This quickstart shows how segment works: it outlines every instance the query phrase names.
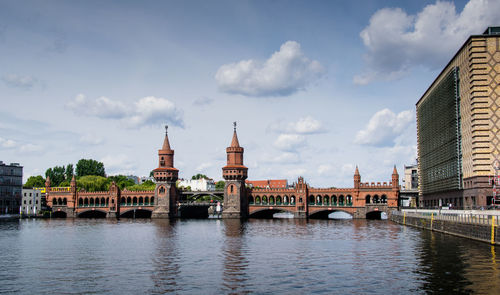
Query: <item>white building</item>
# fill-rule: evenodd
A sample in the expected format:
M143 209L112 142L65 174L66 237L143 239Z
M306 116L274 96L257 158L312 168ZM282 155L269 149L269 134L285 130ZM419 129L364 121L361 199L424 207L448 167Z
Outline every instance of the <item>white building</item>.
M403 184L400 191L400 206L405 207L415 207L419 205L418 202L418 165L412 165L406 166L405 164L404 169L404 173Z
M213 179L208 179L200 178L202 179L190 180L185 180L183 179L179 180L178 185L177 183L178 188L185 188L185 189L189 187L191 188L191 191L215 191L215 183Z
M26 189L22 188L22 195L21 206L22 214L29 215L34 215L42 213L43 207L45 207L45 188L40 188Z

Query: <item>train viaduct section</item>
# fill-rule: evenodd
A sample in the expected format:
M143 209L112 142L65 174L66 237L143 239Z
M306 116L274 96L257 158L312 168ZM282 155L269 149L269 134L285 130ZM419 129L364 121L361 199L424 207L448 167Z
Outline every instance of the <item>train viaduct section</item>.
M46 196L48 206L52 208L52 217L104 217L108 218L135 217L168 218L189 217L191 212L203 212L209 209L214 210L218 199L223 200L219 217L234 218L271 217L275 213L284 212L293 214L294 218L326 218L331 212L340 211L350 214L354 218L369 218L384 212L388 215L397 208L399 192L399 176L394 166L391 182L363 183L358 168L355 169L352 188L312 188L301 177L289 188L276 189L252 188L245 186L248 170L243 161L244 148L239 145L235 124L231 145L226 148L227 164L222 169L222 174L225 181L224 191L206 192L181 192L175 186L179 170L174 167L174 150L171 149L167 132L166 132L162 148L158 151L158 167L153 170L156 186L153 191L136 191L120 190L115 183L111 184L109 191L89 192L78 190L74 176L68 188L51 187L49 177L46 182ZM196 195L212 195L214 202L200 203L187 201L189 196L196 197Z

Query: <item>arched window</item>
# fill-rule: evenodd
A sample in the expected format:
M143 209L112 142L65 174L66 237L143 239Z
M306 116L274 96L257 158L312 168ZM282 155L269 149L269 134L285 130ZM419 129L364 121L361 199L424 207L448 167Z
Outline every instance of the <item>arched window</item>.
M133 197L133 204L134 206L137 205L137 197Z
M387 196L386 195L382 195L381 198L381 203L387 203Z
M332 205L336 206L337 204L337 196L335 195L334 194L331 198Z
M258 195L255 199L255 203L258 204L262 203L261 202L261 200L259 196Z
M125 205L126 201L125 197L121 197L121 205Z
M109 202L106 201L110 199L109 198L105 199L103 196L101 199L101 206L103 206Z
M147 195L145 198L145 202L144 200L145 205L149 205L149 198Z
M253 204L254 202L254 198L251 196L249 196L249 204Z
M289 203L289 201L288 196L285 195L283 200L283 204L286 205L290 204Z
M89 202L88 198L85 198L84 201L84 206L87 207L89 206Z
M290 198L290 203L291 205L295 205L295 202L296 200L294 195L293 194ZM302 202L302 199L299 200Z
M324 196L323 204L325 205L329 205L329 197L328 196Z
M132 201L131 197L127 197L127 204L129 207L132 203Z
M379 196L378 195L374 195L373 198L373 203L379 203Z
M95 205L97 208L100 204L100 202L98 196L95 200Z
M80 197L78 203L80 208L81 207L83 206L83 199L81 198Z
M344 204L344 202L345 200L343 195L340 195L339 198L339 205L343 206Z
M276 205L281 205L282 203L282 201L281 196L277 196L276 199Z
M63 203L62 199L60 198L58 198L58 205L62 205Z
M268 202L267 196L263 196L262 198L262 202L265 206Z
M230 192L233 193L234 191L234 187L232 184L230 187Z
M143 202L143 198L141 195L139 198L139 205L143 205L144 203Z
M370 204L371 200L371 196L370 195L366 195L365 200L365 204Z
M320 195L319 194L316 198L316 203L317 205L321 205L322 204L322 200Z
M315 196L311 195L309 197L309 203L310 205L314 205L314 197Z
M153 205L154 205L154 197L151 197L150 204Z
M270 196L269 199L269 203L270 205L274 205L274 200L275 200L273 196Z

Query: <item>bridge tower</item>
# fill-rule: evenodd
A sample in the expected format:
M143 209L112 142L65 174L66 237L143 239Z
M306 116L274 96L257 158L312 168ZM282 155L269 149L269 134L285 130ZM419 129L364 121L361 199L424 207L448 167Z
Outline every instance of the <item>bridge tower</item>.
M354 203L359 204L364 204L365 200L359 198L360 194L361 174L360 176L359 170L357 164L356 166L354 176L354 182L353 199Z
M234 131L231 146L226 148L227 158L227 165L222 168L223 176L225 180L224 197L224 206L222 216L224 218L246 218L248 215L248 202L247 193L245 185L245 180L247 177L248 168L243 165L243 158L244 148L240 147L236 130L236 122L234 122Z
M177 213L177 209L178 193L175 185L178 178L178 169L174 168L174 150L171 149L168 137L168 126L164 126L166 131L162 148L158 152L158 168L153 170L156 182L155 195L155 207L152 214L152 218L166 218L175 217Z

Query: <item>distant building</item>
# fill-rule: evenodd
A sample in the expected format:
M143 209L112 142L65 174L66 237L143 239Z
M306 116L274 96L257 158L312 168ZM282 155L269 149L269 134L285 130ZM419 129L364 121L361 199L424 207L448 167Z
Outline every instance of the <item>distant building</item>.
M138 180L138 184L141 184L147 181L153 181L151 182L156 183L155 179L153 178L155 177L150 177L142 176L144 177L140 177Z
M288 187L288 183L286 179L281 179L279 180L247 180L245 181L246 185L247 185L252 188L273 189L280 189L278 188L287 189Z
M22 200L21 204L22 208L22 213L28 215L33 215L40 214L47 209L46 207L45 192L45 188L33 188L31 189L22 189Z
M192 192L193 191L215 191L215 183L213 179L210 179L200 178L201 179L189 180L180 179L177 185L180 189L182 187L186 188L190 187Z
M417 207L419 202L418 201L418 192L419 194L418 185L418 165L414 165L404 166L404 172L403 185L400 191L400 206L405 207Z
M470 36L422 96L416 105L420 205L427 207L452 206L458 208L470 208L487 206L493 203L493 189L489 179L495 174L494 167L495 163L500 160L500 27L489 27L483 34Z
M12 163L9 165L5 164L0 160L0 214L6 214L19 213L20 203L21 205L22 185L23 167L16 163Z

